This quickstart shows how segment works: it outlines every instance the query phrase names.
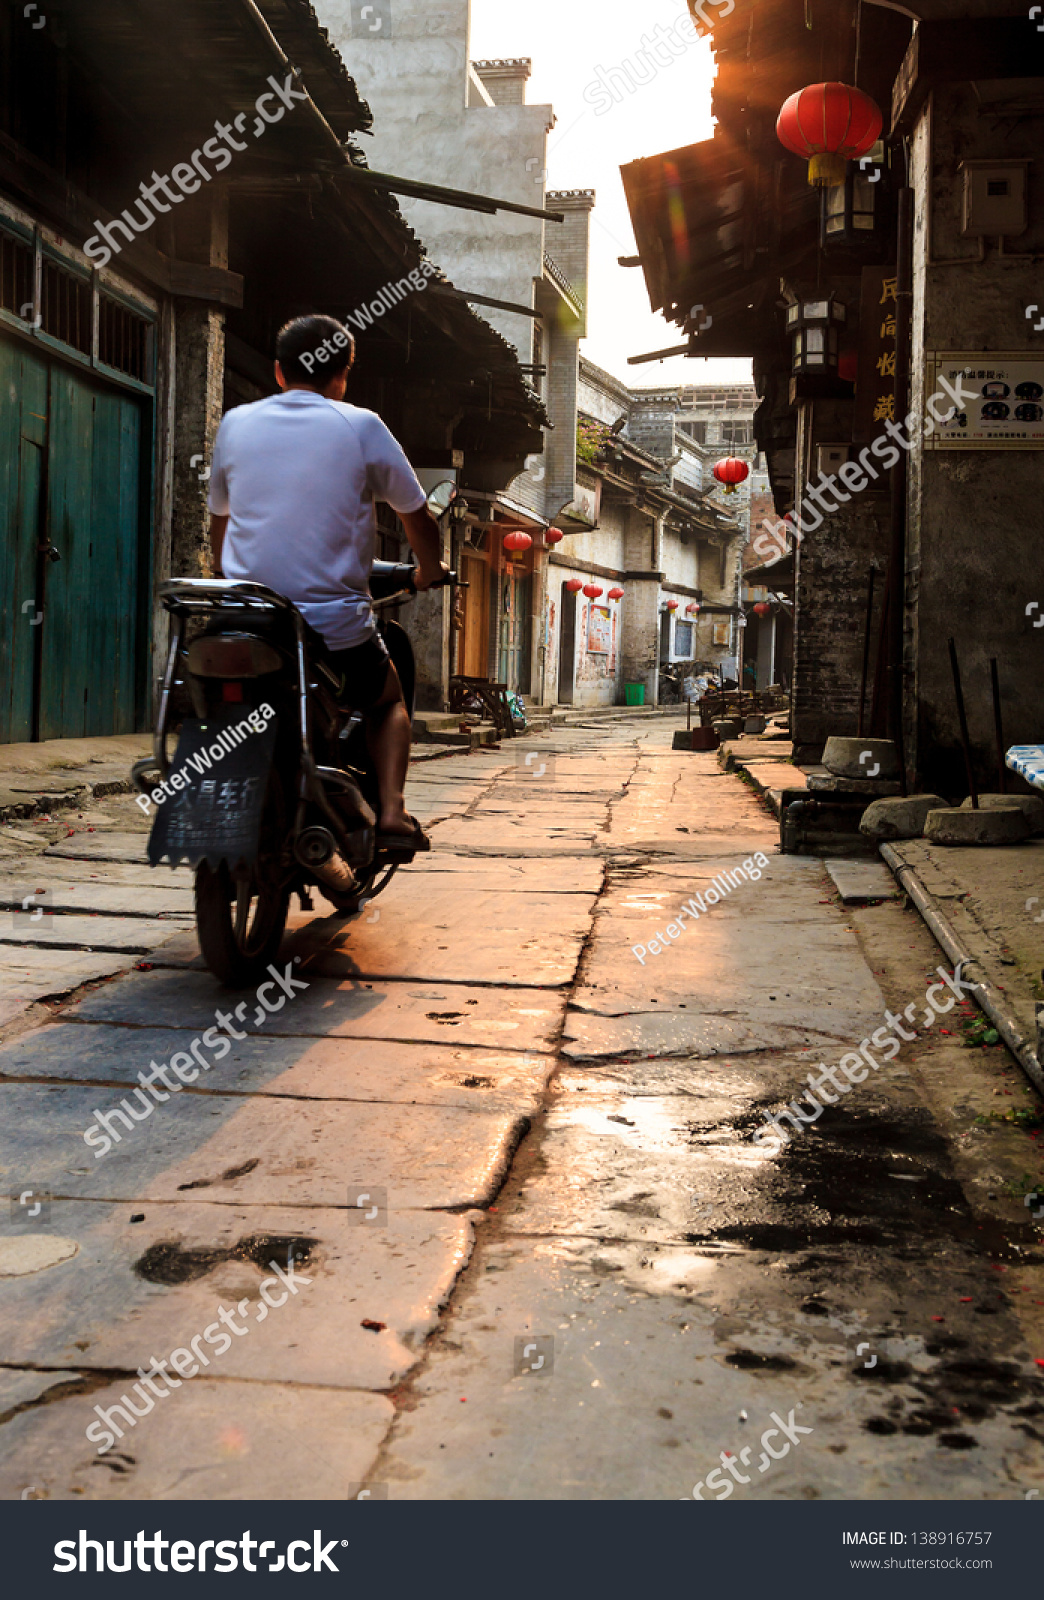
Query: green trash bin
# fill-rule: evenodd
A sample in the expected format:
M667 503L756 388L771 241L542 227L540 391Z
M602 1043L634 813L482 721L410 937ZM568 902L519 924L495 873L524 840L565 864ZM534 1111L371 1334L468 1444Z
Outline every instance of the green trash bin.
M645 706L645 684L625 683L625 702L627 706Z

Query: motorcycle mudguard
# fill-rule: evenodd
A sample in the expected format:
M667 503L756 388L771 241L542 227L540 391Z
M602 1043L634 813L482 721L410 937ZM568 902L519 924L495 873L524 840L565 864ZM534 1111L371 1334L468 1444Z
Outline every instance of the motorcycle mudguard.
M257 860L262 812L277 738L277 717L258 719L266 724L259 734L247 719L254 714L247 705L230 705L202 723L196 718L185 719L165 791L153 790L153 795L162 797L149 841L148 858L153 867L167 859L172 867L184 862L194 867L205 860L212 869L226 861L231 870L242 864L252 866Z
M406 707L412 721L415 709L416 664L412 644L404 628L393 619L380 623L380 630L401 683Z

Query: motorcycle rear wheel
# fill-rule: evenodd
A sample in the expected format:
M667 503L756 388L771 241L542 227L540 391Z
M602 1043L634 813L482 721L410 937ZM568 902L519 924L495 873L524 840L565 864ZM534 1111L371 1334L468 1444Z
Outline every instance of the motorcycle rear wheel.
M228 988L239 989L256 986L265 976L270 963L275 959L282 941L289 910L289 890L258 882L256 875L233 877L226 863L221 863L215 871L205 862L198 866L195 879L195 905L197 929L202 955L212 973Z

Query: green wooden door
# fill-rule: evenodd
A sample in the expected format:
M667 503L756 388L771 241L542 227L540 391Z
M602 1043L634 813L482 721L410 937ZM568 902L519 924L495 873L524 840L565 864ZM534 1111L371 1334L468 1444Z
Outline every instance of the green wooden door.
M45 597L38 699L38 737L42 740L130 732L135 730L140 636L141 472L142 421L139 401L96 383L56 361L50 371L46 532L61 560L44 564Z
M31 351L0 339L0 743L30 741L33 736L35 670L41 623L37 576L37 549L43 527L47 409L48 368Z

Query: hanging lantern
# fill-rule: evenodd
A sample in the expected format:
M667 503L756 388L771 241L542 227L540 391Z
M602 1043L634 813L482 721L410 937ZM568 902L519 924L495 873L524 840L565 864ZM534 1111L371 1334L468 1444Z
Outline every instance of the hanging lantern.
M512 562L520 562L522 558L522 552L529 549L533 542L528 533L505 533L504 538L504 547L511 555Z
M691 603L686 606L686 614L690 616L698 616L700 612L701 608L699 603Z
M676 600L671 600L666 603L665 609L671 613L676 612L679 608L679 602Z
M624 590L618 586L608 590L608 599L616 601L622 599L624 595Z
M601 597L604 591L601 587L592 582L582 587L585 596L592 600Z
M579 579L574 578L567 581L564 586L570 593L577 594L583 587L583 582Z
M564 534L562 530L556 527L550 527L545 531L544 536L545 544L554 546L560 543L564 538Z
M749 475L749 468L746 462L739 458L729 457L717 462L712 470L714 478L720 483L724 485L726 494L736 494L736 485L746 480Z
M759 602L754 605L753 610L758 617L763 617L771 613L771 605L767 602Z
M847 312L844 303L831 294L822 299L796 302L787 307L786 328L792 340L792 371L796 374L830 371L836 375L839 358L839 333L846 320Z
M857 88L838 82L810 85L790 96L781 108L776 125L777 137L786 148L809 159L808 180L811 186L835 186L844 183L847 159L860 159L872 149L881 135L883 120L881 110L870 97Z

